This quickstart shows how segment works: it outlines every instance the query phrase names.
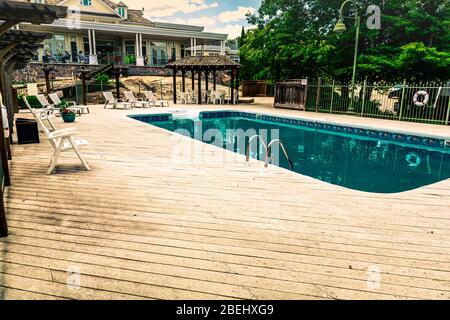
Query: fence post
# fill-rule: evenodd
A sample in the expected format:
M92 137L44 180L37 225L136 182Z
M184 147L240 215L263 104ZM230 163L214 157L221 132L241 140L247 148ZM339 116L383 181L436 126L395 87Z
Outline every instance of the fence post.
M361 116L365 115L364 114L365 101L366 97L366 92L367 80L365 77L363 85L363 96L362 101Z
M318 80L317 89L316 101L315 112L318 112L319 110L320 93L321 87L321 79L319 76Z
M450 112L450 97L449 100L447 112L446 116L445 125L448 125L449 124Z
M399 115L399 119L397 120L401 120L402 116L403 107L404 103L404 100L406 88L406 78L403 82L402 93L400 105Z
M335 81L333 78L332 85L331 100L330 112L331 114L333 109L334 95L335 85Z

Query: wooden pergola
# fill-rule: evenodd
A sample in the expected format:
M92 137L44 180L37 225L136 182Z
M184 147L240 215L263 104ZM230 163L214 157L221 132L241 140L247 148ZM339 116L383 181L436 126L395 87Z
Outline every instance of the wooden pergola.
M0 26L0 88L4 103L7 109L9 127L13 129L13 116L14 112L13 105L13 96L11 76L13 71L25 68L28 63L34 56L37 50L42 47L41 43L46 39L51 38L52 35L48 33L34 32L19 30L11 30L14 26L22 22L28 22L34 24L52 24L57 19L67 17L67 7L41 4L37 3L0 0L0 21L4 21ZM8 144L4 134L2 117L0 115L0 156L1 160L0 185L0 237L4 237L8 235L8 231L3 199L3 187L11 184L9 173L8 159L12 158L8 148Z
M173 73L173 100L176 105L177 101L177 90L176 77L178 72L181 71L182 79L182 92L186 92L186 85L185 78L187 73L191 73L192 83L192 90L195 90L195 74L198 78L198 103L202 104L202 75L205 75L205 87L207 92L209 88L209 75L212 74L213 82L213 90L216 90L216 86L217 80L216 76L217 71L230 71L231 75L231 103L234 103L235 91L234 85L235 79L237 82L236 88L239 88L237 73L241 65L228 59L224 56L192 56L170 63L165 67L172 69Z

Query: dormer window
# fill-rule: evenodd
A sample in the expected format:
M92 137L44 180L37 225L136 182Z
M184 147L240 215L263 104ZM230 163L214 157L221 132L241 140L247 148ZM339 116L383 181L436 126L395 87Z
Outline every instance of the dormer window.
M127 17L127 8L123 7L118 7L118 12L121 17L126 19Z
M80 4L84 6L92 6L92 0L80 0Z
M128 14L127 12L128 6L122 1L120 1L117 5L117 12L123 19L127 19L128 18Z

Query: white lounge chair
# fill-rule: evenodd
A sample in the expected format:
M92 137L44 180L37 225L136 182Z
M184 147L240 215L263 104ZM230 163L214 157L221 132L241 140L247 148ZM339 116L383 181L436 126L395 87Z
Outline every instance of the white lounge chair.
M83 113L90 113L89 107L88 106L80 105L76 105L78 104L74 101L67 101L68 105L69 103L69 107L68 109L80 114ZM56 93L52 93L48 95L52 102L56 105L58 105L62 103L62 102L59 97Z
M56 130L53 125L52 126L53 131L47 128L42 120L43 117L47 117L47 112L37 112L29 105L28 101L24 95L23 99L27 107L29 108L38 124L43 130L50 142L54 150L50 163L50 166L46 174L52 174L58 162L59 157L61 153L73 150L76 154L86 170L90 171L91 169L88 164L83 155L79 149L80 146L88 145L88 141L84 140L75 139L73 138L76 133L74 128L69 128ZM49 119L45 119L48 120L50 124L51 122Z
M146 106L150 107L150 102L148 101L146 101L140 98L137 98L133 95L135 94L131 91L125 91L124 93L125 97L125 101L132 104L133 107L138 107L145 108Z
M155 96L152 91L144 91L144 94L147 101L153 104L153 106L160 105L158 106L164 107L164 105L168 105L166 106L169 107L169 101L167 100L158 100Z
M55 113L55 112L59 114L59 108L57 108L55 104L50 103L45 96L46 95L41 94L37 94L36 97L38 101L42 106L49 114L51 113Z
M105 102L104 107L106 110L107 106L113 106L113 108L117 108L120 106L124 108L122 109L132 109L132 104L128 102L126 102L120 99L116 99L113 94L112 92L103 92L103 95L106 101Z

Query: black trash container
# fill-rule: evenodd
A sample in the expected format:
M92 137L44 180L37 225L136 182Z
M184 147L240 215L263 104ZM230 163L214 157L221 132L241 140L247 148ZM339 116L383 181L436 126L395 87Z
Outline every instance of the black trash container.
M38 143L40 142L39 137L39 133L38 126L37 122L33 119L31 119L17 118L15 122L16 126L17 136L19 145L20 144L25 144Z

